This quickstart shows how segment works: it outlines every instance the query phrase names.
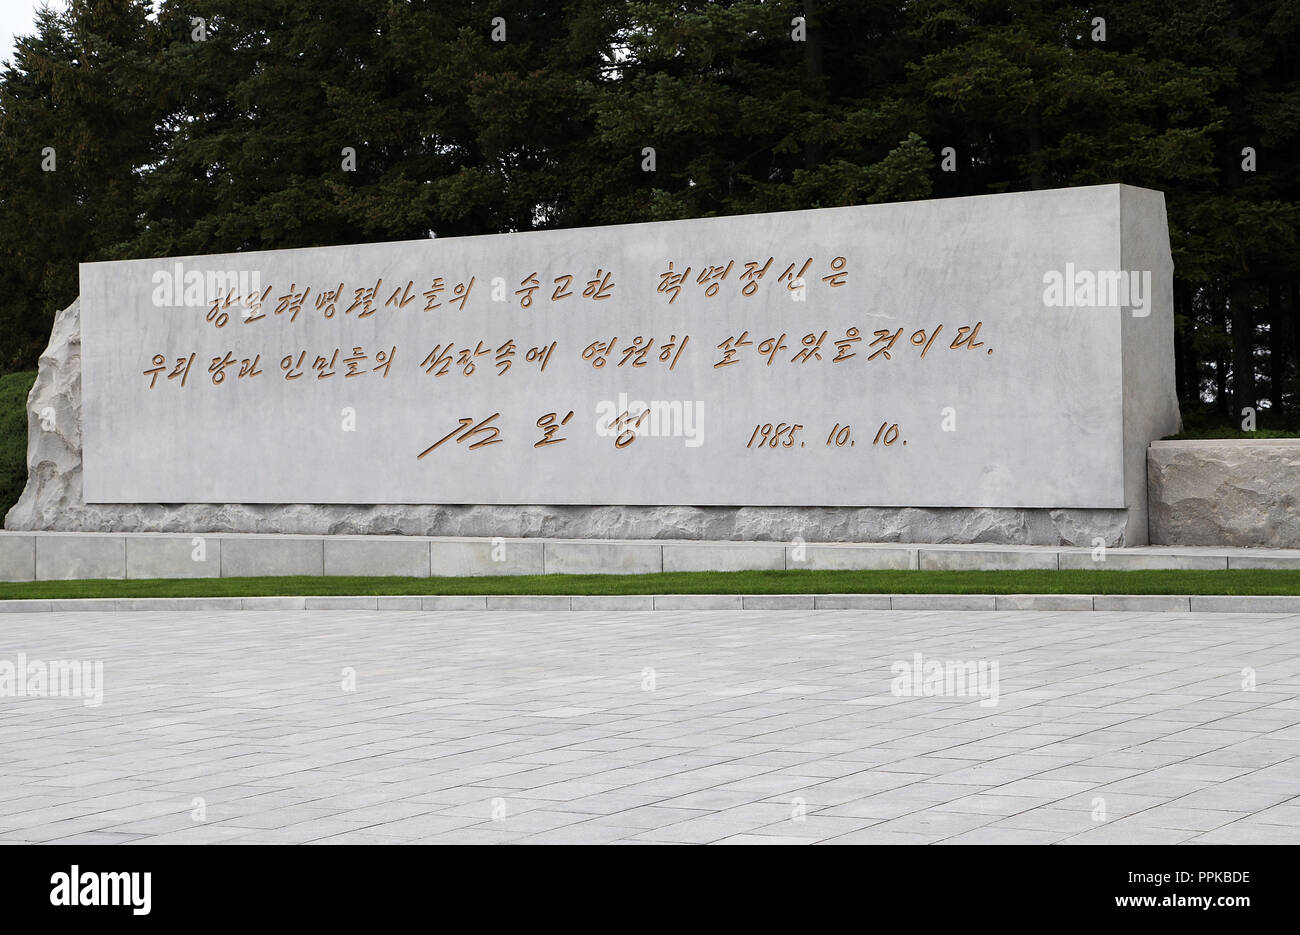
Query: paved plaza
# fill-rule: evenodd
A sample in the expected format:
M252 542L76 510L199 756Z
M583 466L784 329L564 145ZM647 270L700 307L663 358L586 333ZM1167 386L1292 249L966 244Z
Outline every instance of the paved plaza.
M300 612L7 614L0 618L0 663L102 662L102 702L14 689L0 699L0 841L73 843L1300 843L1300 615L1266 614L802 611L726 612Z

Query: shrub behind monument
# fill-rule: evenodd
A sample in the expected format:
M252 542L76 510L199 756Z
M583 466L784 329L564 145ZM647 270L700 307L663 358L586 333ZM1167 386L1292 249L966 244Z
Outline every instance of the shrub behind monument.
M26 460L28 427L27 422L26 401L36 378L36 371L25 371L0 376L0 518L17 502L23 490L27 476Z

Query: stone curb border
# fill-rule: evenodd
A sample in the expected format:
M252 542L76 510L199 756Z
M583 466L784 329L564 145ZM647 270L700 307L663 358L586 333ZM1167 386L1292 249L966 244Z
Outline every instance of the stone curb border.
M1108 549L1099 563L1089 548L1062 546L938 545L875 543L805 543L693 540L605 540L449 538L386 536L303 536L260 534L67 533L0 531L0 581L89 579L198 578L298 575L308 576L393 575L416 577L496 575L599 574L761 570L981 570L1300 569L1300 550L1192 547L1148 547Z
M0 613L159 611L288 611L321 610L422 611L592 611L797 610L825 609L939 611L1084 611L1259 613L1300 614L1300 596L1027 594L1023 595L867 594L809 594L787 595L696 594L688 595L506 595L312 596L0 600Z

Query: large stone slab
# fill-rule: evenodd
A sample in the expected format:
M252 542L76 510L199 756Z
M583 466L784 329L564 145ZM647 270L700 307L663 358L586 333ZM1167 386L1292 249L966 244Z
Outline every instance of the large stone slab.
M814 595L814 608L819 609L842 610L891 610L891 599L889 594L828 594L826 595Z
M366 537L341 537L324 540L324 574L328 576L343 575L426 577L430 575L430 542L417 539L405 539Z
M1151 499L1151 540L1159 544L1190 546L1254 546L1270 548L1300 548L1300 439L1262 439L1258 440L1216 440L1158 441L1151 443L1147 461Z
M215 537L161 536L126 536L126 575L131 579L220 577L222 573L221 556L221 540Z
M1094 609L1100 611L1165 612L1187 612L1190 608L1190 597L1175 595L1096 595L1093 599Z
M1026 594L1024 595L996 595L995 600L996 610L1048 612L1071 611L1090 611L1094 608L1092 595L1080 594Z
M787 569L832 570L915 570L918 565L918 549L888 548L875 546L831 545L801 544L787 548Z
M1256 595L1191 595L1190 600L1191 612L1263 613L1300 614L1300 595L1282 596Z
M35 551L35 537L0 532L0 581L25 581L34 579L36 570Z
M894 594L890 596L892 610L919 610L923 611L954 610L996 610L996 597L992 595L962 594L956 595L931 594Z
M303 576L320 576L324 574L324 541L318 538L308 538L239 536L223 539L221 547L222 577Z
M528 575L544 573L544 553L545 543L536 541L486 540L467 539L459 541L442 540L431 543L431 575L444 577L463 576Z
M804 595L742 595L742 608L746 610L813 610L815 605L814 594Z
M83 300L59 315L29 403L29 485L5 524L16 529L532 537L1094 545L1141 544L1147 535L1141 453L1147 440L1175 429L1167 236L1162 196L1123 185L573 231L83 266ZM208 305L161 309L148 301L179 263L179 272L255 274L271 291L266 308L210 321ZM1044 307L1045 275L1075 269L1150 272L1144 315L1117 306ZM422 292L411 306L384 296L431 269L477 281L464 308L425 312ZM515 282L535 266L581 282L598 267L617 284L609 300L543 293L525 310ZM665 402L654 416L691 412L619 447L597 420L619 399ZM592 367L593 340L669 337L692 335L670 367L654 355ZM510 371L498 372L495 353L479 357L476 372L433 376L420 366L427 348L516 347ZM308 301L295 320L270 308L292 280L299 289L328 275L348 288L332 316ZM499 413L500 442L472 450L454 437L417 457L478 410ZM316 350L373 353L397 347L390 370L329 371L330 352L311 370ZM730 280L683 281L680 296L662 289L668 262L700 272L711 258L735 261ZM562 444L538 448L537 406L572 407ZM384 282L370 316L346 310L361 279ZM777 449L752 444L757 428L804 425ZM217 372L227 350L235 361L261 355L262 375ZM525 358L545 337L558 343L545 372ZM770 256L774 267L755 283L739 278L750 259ZM424 401L432 391L449 423L434 430ZM795 344L768 358L757 346L781 335ZM195 353L183 387L169 361ZM289 381L299 348L308 357L301 376ZM149 374L154 353L168 358L166 372ZM843 445L826 439L848 423ZM83 369L90 392L81 412Z
M1058 566L1058 556L1056 552L1047 550L985 549L956 548L940 549L920 549L918 557L920 570L944 570L959 571L982 570L1056 570Z
M739 545L721 543L717 544L676 544L663 546L663 572L739 571L752 570L784 570L786 566L786 548L776 545Z
M648 611L654 609L653 595L573 595L570 599L570 609L577 610L622 612L620 611Z
M1059 553L1059 568L1065 570L1102 570L1121 571L1144 570L1224 570L1228 568L1228 555L1203 554L1182 552L1164 552L1148 550L1119 551L1108 549L1107 550L1063 551Z
M625 574L658 573L663 571L663 547L655 544L623 542L547 542L544 549L544 569L546 574Z
M654 595L653 604L655 610L743 610L743 595L733 594L691 594L689 595Z
M112 535L87 536L77 535L38 536L35 545L35 576L37 580L55 580L117 578L126 578L126 558L125 537Z

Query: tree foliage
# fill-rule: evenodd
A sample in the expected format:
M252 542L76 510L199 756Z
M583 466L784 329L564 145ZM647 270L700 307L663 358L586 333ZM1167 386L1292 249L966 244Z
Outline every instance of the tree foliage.
M77 262L608 224L1119 182L1166 192L1176 272L1178 382L1185 409L1227 417L1241 406L1270 406L1273 426L1300 419L1300 154L1300 83L1291 50L1300 38L1300 5L1292 0L1116 0L1102 7L1062 0L513 0L208 0L201 5L164 0L156 16L147 0L72 0L66 13L41 13L34 34L19 40L0 76L0 370L30 369L44 344L52 314L77 294ZM341 171L347 148L355 152L356 171Z

